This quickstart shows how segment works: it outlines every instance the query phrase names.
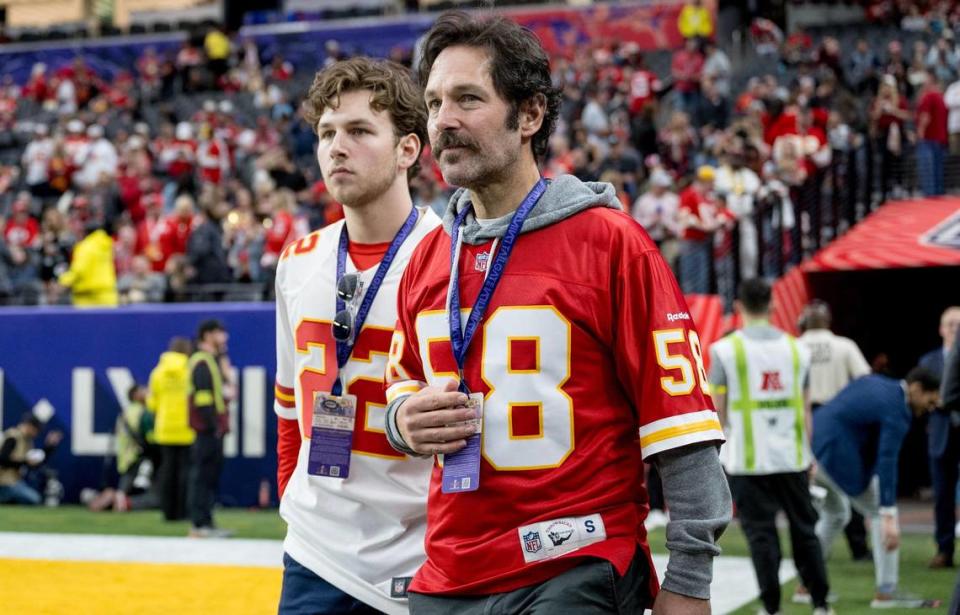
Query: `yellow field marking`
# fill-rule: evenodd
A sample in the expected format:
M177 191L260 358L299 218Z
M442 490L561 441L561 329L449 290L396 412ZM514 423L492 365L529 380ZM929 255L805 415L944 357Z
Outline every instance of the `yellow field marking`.
M212 613L229 613L233 615L255 615L276 613L283 570L270 568L204 565L128 563L74 562L40 560L0 559L0 601L3 613L41 615L125 615L133 613L140 615L208 615Z

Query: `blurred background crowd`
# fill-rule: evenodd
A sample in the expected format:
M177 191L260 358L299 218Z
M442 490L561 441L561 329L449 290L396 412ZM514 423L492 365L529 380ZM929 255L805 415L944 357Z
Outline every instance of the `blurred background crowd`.
M960 153L960 14L957 2L868 2L869 22L852 27L784 30L759 15L734 32L719 32L715 17L697 1L683 8L677 23L685 42L680 51L642 52L634 45L601 40L588 45L560 45L553 58L554 80L565 94L560 124L542 168L548 176L564 173L615 184L624 208L649 230L688 293L719 293L729 310L738 280L759 275L772 279L803 260L888 199L941 194L953 185L954 154ZM299 66L218 24L194 29L176 52L159 52L148 46L130 65L106 75L80 53L60 65L34 64L24 79L0 72L0 304L108 305L162 301L271 299L273 270L285 246L343 215L326 192L314 158L315 136L298 109L317 67L355 52L332 38L316 45L315 65ZM450 191L434 164L426 164L412 185L416 203L442 210ZM415 40L392 50L390 58L410 66Z

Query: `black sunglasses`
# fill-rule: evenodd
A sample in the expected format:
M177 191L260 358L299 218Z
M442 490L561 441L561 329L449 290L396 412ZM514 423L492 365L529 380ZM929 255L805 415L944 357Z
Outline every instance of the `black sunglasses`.
M346 303L347 307L336 314L332 326L332 332L335 339L341 342L348 342L353 334L354 322L354 310L351 306L354 298L360 290L362 286L359 273L347 273L337 282L337 291L338 297Z

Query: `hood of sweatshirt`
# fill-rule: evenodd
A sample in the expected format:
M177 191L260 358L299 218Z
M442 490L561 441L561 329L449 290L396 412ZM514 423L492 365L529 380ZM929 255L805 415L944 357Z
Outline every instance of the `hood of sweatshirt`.
M584 182L571 175L560 175L548 183L547 188L524 222L520 233L533 231L550 225L570 217L584 210L596 207L622 208L616 196L615 188L610 183L592 182ZM466 217L461 233L464 243L474 245L480 244L505 235L512 217L509 215L482 226L471 211ZM452 227L457 215L471 203L469 189L460 188L451 197L443 217L443 227L448 234L452 234Z

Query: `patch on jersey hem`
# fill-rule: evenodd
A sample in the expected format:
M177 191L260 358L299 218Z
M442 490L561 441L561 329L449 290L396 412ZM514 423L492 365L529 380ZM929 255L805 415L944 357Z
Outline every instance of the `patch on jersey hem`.
M408 597L408 589L412 581L413 577L393 577L391 583L391 590L390 594L391 598L404 598Z
M518 528L520 547L526 564L557 557L586 546L606 539L605 527L600 513L586 516L561 518L539 522Z

